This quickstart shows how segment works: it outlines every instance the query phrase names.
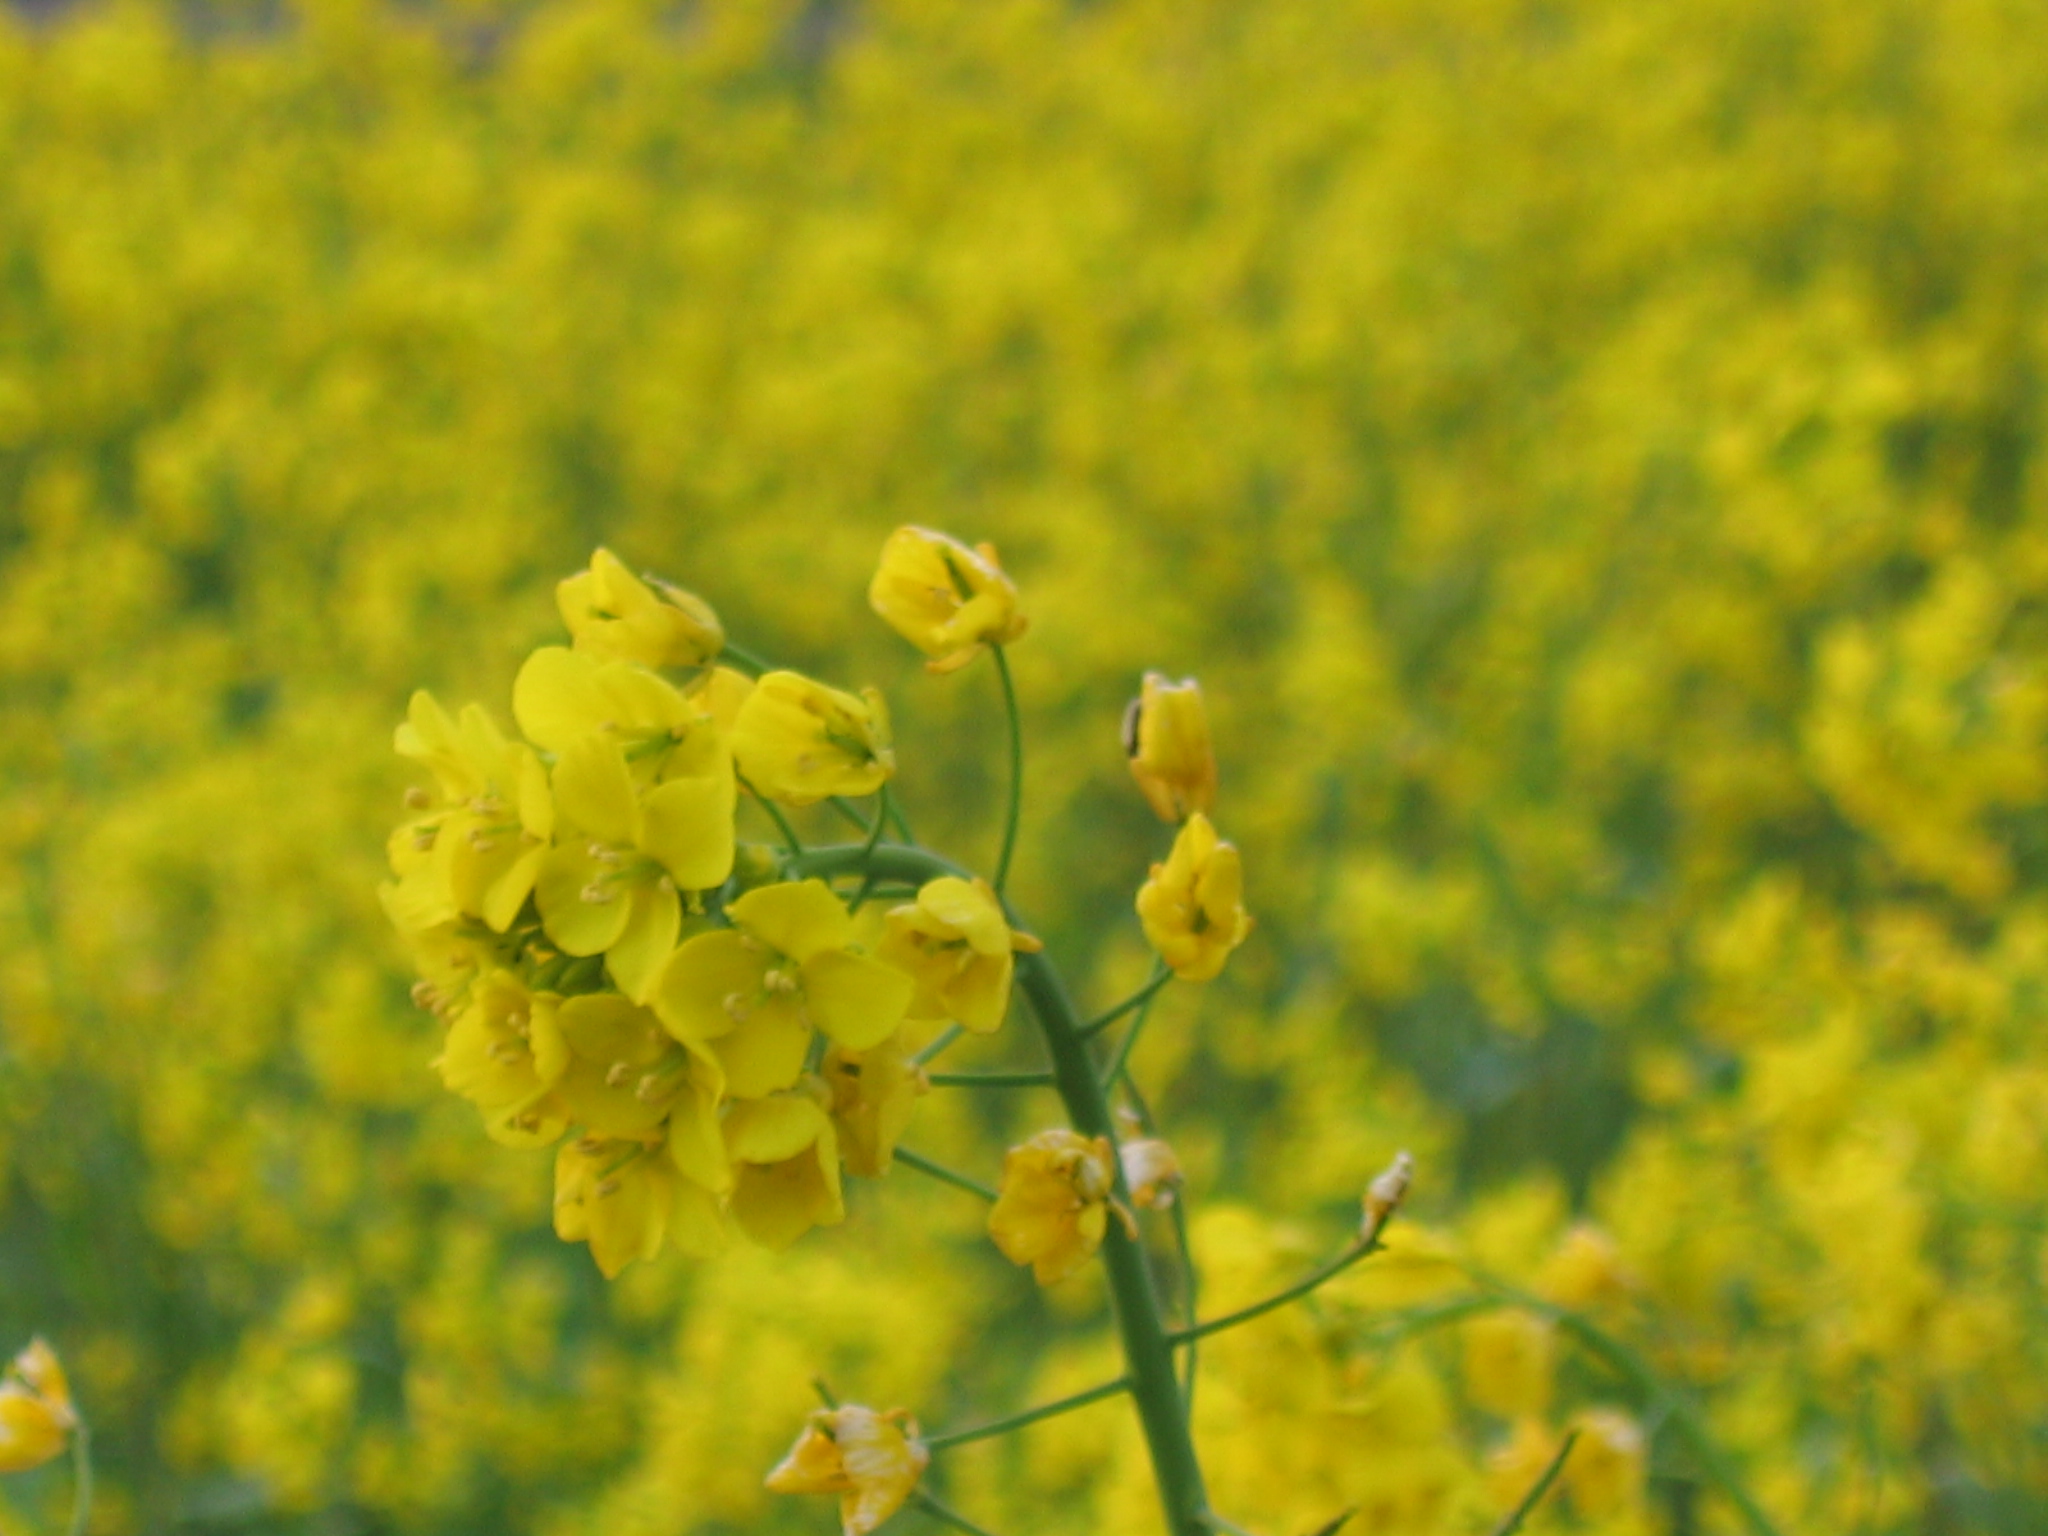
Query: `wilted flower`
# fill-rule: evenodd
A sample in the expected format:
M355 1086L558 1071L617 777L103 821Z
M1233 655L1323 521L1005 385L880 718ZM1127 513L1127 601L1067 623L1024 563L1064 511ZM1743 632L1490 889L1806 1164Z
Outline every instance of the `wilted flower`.
M1167 1142L1157 1137L1138 1137L1122 1143L1118 1150L1125 1183L1134 1204L1141 1208L1164 1210L1173 1204L1184 1174L1177 1156Z
M902 1507L914 1491L930 1459L916 1423L903 1409L881 1412L850 1404L814 1413L786 1458L769 1473L764 1486L777 1493L840 1494L843 1536L866 1536Z
M990 1212L988 1228L999 1249L1015 1264L1030 1264L1039 1285L1050 1285L1076 1272L1098 1249L1105 1233L1115 1177L1114 1153L1108 1137L1085 1138L1068 1128L1046 1129L1006 1154L998 1200Z

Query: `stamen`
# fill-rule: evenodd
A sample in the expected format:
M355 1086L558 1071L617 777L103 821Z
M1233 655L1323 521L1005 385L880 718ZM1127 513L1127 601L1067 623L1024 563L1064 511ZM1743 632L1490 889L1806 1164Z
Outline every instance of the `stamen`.
M597 882L593 881L582 888L579 894L581 902L593 905L603 905L615 899L616 892Z
M403 803L409 810L424 810L432 805L432 797L428 791L418 786L411 786L404 791Z
M742 994L736 991L726 994L722 1001L723 1009L736 1025L744 1023L750 1015L750 1008Z
M632 1065L624 1061L615 1061L608 1069L605 1076L605 1082L608 1087L615 1088L622 1086L633 1071Z

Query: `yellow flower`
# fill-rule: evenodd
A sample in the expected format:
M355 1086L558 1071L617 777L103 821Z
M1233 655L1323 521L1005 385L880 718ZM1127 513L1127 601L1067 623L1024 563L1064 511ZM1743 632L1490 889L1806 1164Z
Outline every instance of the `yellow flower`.
M1118 1149L1124 1180L1134 1204L1141 1208L1164 1210L1173 1204L1183 1177L1182 1167L1168 1142L1156 1137L1140 1137L1123 1142Z
M0 1473L26 1471L60 1456L78 1422L65 1374L52 1348L37 1337L14 1358L0 1382Z
M830 1119L818 1101L827 1092L814 1080L803 1089L734 1104L724 1120L724 1140L736 1174L729 1205L733 1220L751 1240L770 1249L784 1249L816 1225L835 1225L844 1219L837 1137Z
M970 662L985 646L1009 644L1025 634L1029 622L1017 609L1018 591L999 565L994 547L985 543L972 549L941 533L915 526L899 527L886 542L868 594L872 608L892 627L931 658L926 665L934 672L950 672Z
M735 787L728 760L720 750L696 773L639 789L618 740L602 735L580 737L562 750L553 771L554 796L564 824L561 839L542 862L535 893L547 936L567 954L582 956L604 953L609 972L622 991L636 1001L646 1002L678 939L682 914L680 889L701 890L722 884L733 866Z
M565 1143L558 1152L555 1173L554 1221L556 1233L564 1241L587 1241L595 1261L606 1278L615 1278L632 1260L653 1258L662 1248L676 1201L679 1174L659 1142L586 1136Z
M564 579L557 587L558 608L577 648L596 655L656 667L685 667L706 664L722 650L725 635L716 613L697 596L657 579L636 577L606 548L594 551L589 570Z
M646 1138L672 1116L689 1119L715 1133L718 1107L724 1092L723 1074L714 1057L701 1044L673 1041L652 1012L617 994L601 993L568 998L557 1010L558 1029L568 1051L567 1064L554 1088L554 1097L568 1117L589 1132L606 1137ZM717 1187L719 1176L706 1166L694 1171Z
M399 827L391 842L392 866L400 881L385 904L402 927L418 929L460 913L481 918L500 933L512 923L533 887L553 829L553 809L546 773L531 747L507 739L481 707L471 704L453 721L429 692L415 692L394 740L397 751L430 770L437 792L414 789L407 801L425 813Z
M866 1536L899 1510L912 1494L930 1460L916 1421L902 1409L881 1412L853 1404L815 1412L785 1459L768 1474L765 1486L776 1493L840 1494L843 1536Z
M715 772L717 759L727 753L722 730L716 722L725 668L706 675L688 695L646 668L552 645L534 650L514 679L513 713L527 739L545 752L559 754L588 737L603 737L616 743L631 763L636 784L645 785L676 777L701 776Z
M1524 1415L1540 1415L1548 1411L1553 1385L1554 1327L1547 1322L1516 1311L1502 1311L1476 1317L1462 1326L1462 1373L1468 1398L1479 1407L1509 1420Z
M764 674L740 706L732 733L732 751L740 771L758 793L792 805L807 805L832 796L872 794L895 773L887 707L878 692L867 688L859 697L829 687L794 672L781 671Z
M1626 1300L1635 1284L1625 1267L1613 1238L1598 1226L1583 1222L1572 1225L1539 1269L1534 1287L1539 1294L1567 1308L1583 1309Z
M1206 981L1218 975L1228 954L1245 939L1254 924L1242 906L1242 871L1238 852L1232 844L1220 841L1205 815L1195 811L1180 829L1166 863L1152 865L1150 878L1137 895L1136 906L1147 939L1164 962L1185 980Z
M679 1040L710 1042L725 1071L730 1093L752 1099L791 1085L801 1074L814 1027L821 1028L838 1044L856 1052L874 1048L897 1031L914 990L910 978L853 947L853 920L840 900L820 879L760 887L732 901L725 910L735 927L697 934L675 951L660 978L653 1006Z
M889 1172L895 1147L910 1122L917 1098L930 1091L930 1083L899 1035L869 1050L857 1053L835 1046L825 1056L820 1070L832 1093L830 1111L847 1171L860 1177L879 1177Z
M1006 1154L998 1199L989 1216L989 1233L1006 1257L1018 1265L1030 1264L1039 1285L1050 1285L1076 1272L1096 1251L1104 1236L1115 1177L1114 1153L1108 1137L1086 1139L1068 1128L1045 1130Z
M557 1021L557 998L532 992L512 974L499 969L482 978L473 988L468 1006L453 1020L434 1065L447 1088L476 1104L493 1139L511 1146L532 1146L554 1141L567 1127L567 1117L551 1091L569 1065L569 1051Z
M1217 787L1217 771L1204 700L1198 683L1190 677L1176 684L1159 672L1147 672L1143 677L1140 696L1131 702L1124 719L1124 742L1132 775L1157 815L1167 823L1179 823L1195 812L1211 812Z
M885 933L877 948L878 956L914 979L917 989L908 1014L915 1019L953 1019L972 1032L989 1033L999 1029L1007 1010L1013 971L1013 951L1034 952L1043 947L1035 937L1013 931L1007 923L997 896L985 881L945 876L924 884L914 903L897 907L887 914Z
M1597 1519L1639 1506L1643 1495L1645 1437L1636 1420L1614 1409L1589 1409L1576 1415L1572 1423L1581 1436L1563 1471L1563 1481L1575 1508L1581 1515Z

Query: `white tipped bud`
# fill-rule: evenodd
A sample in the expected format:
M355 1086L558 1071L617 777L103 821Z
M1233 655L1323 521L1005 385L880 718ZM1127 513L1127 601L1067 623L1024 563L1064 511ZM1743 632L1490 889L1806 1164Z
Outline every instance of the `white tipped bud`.
M1411 1155L1404 1150L1397 1153L1391 1164L1370 1183L1363 1200L1364 1216L1361 1232L1364 1237L1374 1237L1401 1204L1411 1184L1415 1165Z

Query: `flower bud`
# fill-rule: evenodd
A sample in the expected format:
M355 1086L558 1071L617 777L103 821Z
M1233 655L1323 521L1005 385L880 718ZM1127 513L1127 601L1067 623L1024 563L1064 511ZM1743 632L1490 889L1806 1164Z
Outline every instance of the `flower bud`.
M1140 696L1129 705L1124 718L1124 743L1133 776L1157 815L1165 822L1178 824L1195 812L1208 813L1213 807L1217 784L1217 771L1203 696L1198 683L1191 678L1175 683L1159 672L1147 672L1143 678Z
M1371 1182L1363 1198L1364 1219L1361 1225L1361 1237L1368 1239L1376 1238L1386 1222L1402 1203L1409 1188L1414 1170L1414 1159L1404 1150L1397 1153L1391 1164Z

